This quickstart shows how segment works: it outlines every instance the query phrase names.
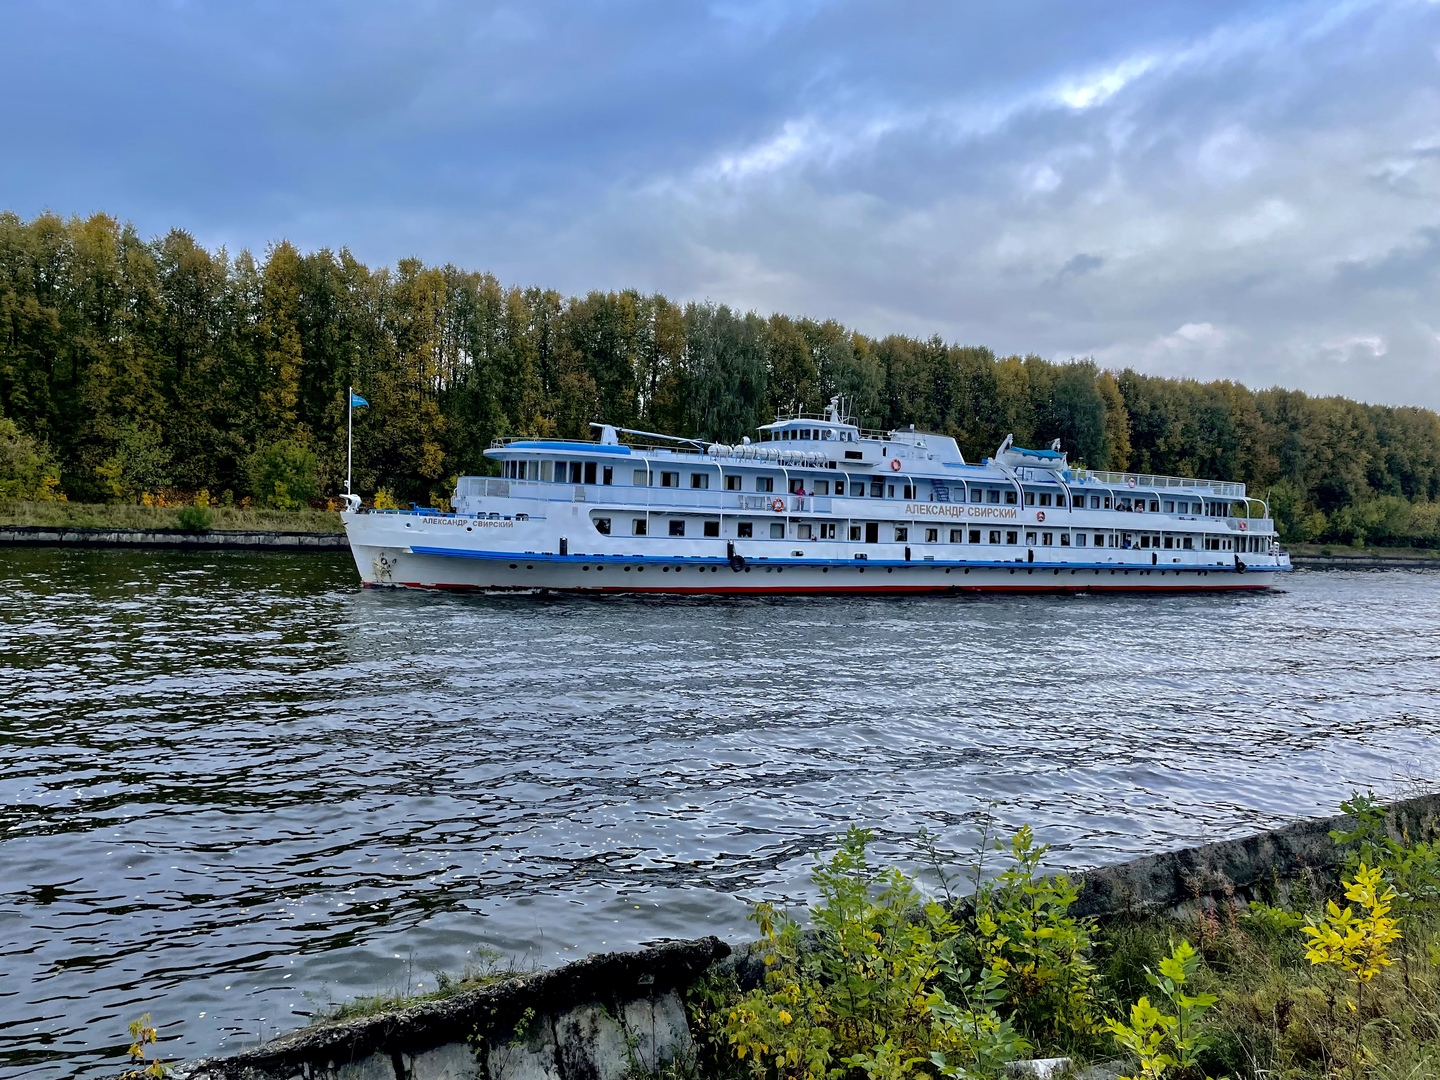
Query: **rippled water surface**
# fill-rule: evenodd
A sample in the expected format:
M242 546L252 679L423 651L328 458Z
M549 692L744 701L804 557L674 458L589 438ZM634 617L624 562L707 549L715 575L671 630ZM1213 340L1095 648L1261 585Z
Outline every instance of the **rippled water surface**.
M342 556L0 550L0 1076L57 1077L114 1069L128 1019L150 1010L173 1057L235 1047L299 1023L319 1004L385 988L418 987L491 947L529 965L675 935L747 937L746 900L805 894L810 854L851 821L899 842L923 825L963 849L988 801L1005 824L1033 823L1061 865L1094 864L1330 810L1356 785L1387 789L1440 769L1440 573L1295 573L1283 591L1261 596L944 599L608 600L487 599L359 590Z

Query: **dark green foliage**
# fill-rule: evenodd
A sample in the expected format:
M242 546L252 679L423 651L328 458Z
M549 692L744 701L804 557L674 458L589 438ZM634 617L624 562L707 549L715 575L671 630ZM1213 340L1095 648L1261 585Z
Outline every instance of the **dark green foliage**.
M591 420L734 442L780 412L820 410L833 395L844 396L862 426L919 428L953 435L970 461L988 456L1008 433L1022 446L1043 446L1058 437L1074 461L1090 466L1243 481L1271 503L1287 540L1440 547L1440 417L1427 409L1382 407L1282 390L1100 371L1090 360L1058 365L1036 356L997 357L987 348L896 336L872 340L836 322L741 313L713 303L684 305L629 290L568 298L548 289L504 287L492 275L402 260L396 267L371 270L345 250L302 253L284 241L255 256L207 250L179 229L148 242L113 217L22 219L0 212L0 412L17 430L0 436L0 485L34 491L37 475L47 491L77 500L135 502L147 494L208 489L271 505L296 505L340 491L344 482L347 386L355 385L372 404L355 416L355 487L365 493L384 487L403 500L430 501L455 474L488 472L483 450L498 436L589 437Z

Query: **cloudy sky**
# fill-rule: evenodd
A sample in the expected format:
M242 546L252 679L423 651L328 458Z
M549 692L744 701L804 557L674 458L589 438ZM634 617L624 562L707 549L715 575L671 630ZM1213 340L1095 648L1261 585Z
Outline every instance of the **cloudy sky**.
M1106 365L1440 407L1440 1L1243 3L1226 0L919 2L611 0L597 3L311 0L264 3L127 0L81 3L35 1L6 6L0 45L0 206L20 213L110 211L153 235L175 225L233 251L286 237L305 248L346 245L372 264L414 255L572 292L629 286L760 310L836 318L868 333L903 332L1061 358L1090 355Z

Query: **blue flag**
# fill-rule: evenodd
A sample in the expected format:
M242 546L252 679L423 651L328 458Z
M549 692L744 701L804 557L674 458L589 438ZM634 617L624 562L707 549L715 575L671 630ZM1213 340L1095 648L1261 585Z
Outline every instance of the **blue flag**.
M352 391L351 393L350 408L363 407L368 407L368 401Z

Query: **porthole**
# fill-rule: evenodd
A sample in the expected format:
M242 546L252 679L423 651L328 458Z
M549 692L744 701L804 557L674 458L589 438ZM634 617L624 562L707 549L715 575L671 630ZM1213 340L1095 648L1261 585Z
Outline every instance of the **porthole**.
M893 568L887 568L887 573L893 573Z
M822 569L822 573L828 574L829 567L825 567L823 568Z
M667 566L663 567L662 568L662 572L669 572L670 568Z
M467 526L466 531L469 532L473 532L473 527Z
M582 571L586 571L588 572L590 568L587 566L582 566Z
M751 572L752 567L746 566L743 570L747 573Z
M632 568L628 565L623 568L625 572L630 572Z
M527 570L533 570L533 564L527 564L526 567Z
M518 568L518 564L509 564L509 569L514 569Z
M637 566L636 568L636 572L643 572L644 568L643 566Z

